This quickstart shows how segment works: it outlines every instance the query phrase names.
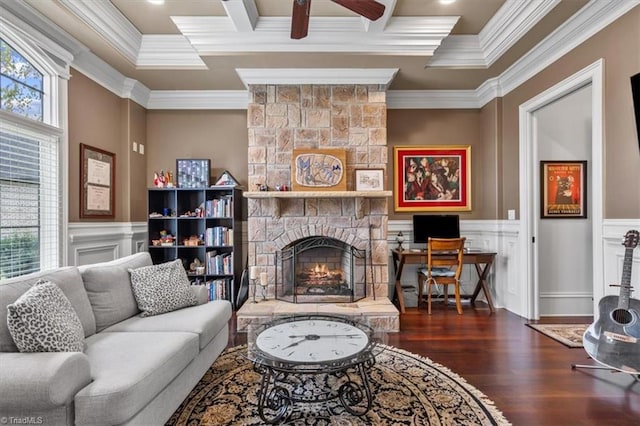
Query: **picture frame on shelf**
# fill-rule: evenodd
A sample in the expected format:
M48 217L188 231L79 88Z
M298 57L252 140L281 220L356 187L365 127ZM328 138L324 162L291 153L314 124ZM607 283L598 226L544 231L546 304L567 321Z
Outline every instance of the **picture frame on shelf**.
M80 146L80 218L115 218L115 154L104 150L81 143Z
M209 186L210 182L210 168L211 160L207 159L176 159L176 184L178 188L205 188Z
M471 145L430 145L428 146L394 146L394 211L471 211Z
M540 195L541 219L560 218L564 219L571 218L587 218L587 161L545 161L540 161Z
M355 191L384 191L384 169L356 169L354 173Z

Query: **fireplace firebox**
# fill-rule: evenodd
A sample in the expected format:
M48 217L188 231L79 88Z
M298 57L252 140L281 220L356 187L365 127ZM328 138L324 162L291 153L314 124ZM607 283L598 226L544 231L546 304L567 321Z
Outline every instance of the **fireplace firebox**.
M367 279L367 255L366 250L359 249L338 239L322 236L313 236L294 241L276 254L275 295L277 299L294 303L342 303L353 302L366 297Z

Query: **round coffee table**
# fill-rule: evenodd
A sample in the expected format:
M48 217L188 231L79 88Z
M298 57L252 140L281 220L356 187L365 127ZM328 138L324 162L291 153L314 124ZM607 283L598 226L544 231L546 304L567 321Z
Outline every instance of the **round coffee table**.
M375 363L375 356L384 350L385 333L375 331L367 325L344 317L328 315L305 315L278 318L249 331L247 356L254 363L254 369L262 376L258 397L258 410L263 422L274 423L287 420L292 413L295 403L320 403L337 399L348 413L358 416L366 414L371 407L372 399L368 378L368 371Z

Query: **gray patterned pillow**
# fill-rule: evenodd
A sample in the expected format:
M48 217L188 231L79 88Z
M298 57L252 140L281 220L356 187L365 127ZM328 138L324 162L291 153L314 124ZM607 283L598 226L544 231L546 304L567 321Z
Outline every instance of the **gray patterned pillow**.
M56 284L48 281L39 281L19 297L14 303L7 306L7 326L19 352L82 352L84 343L84 331L79 318L70 301Z
M131 276L131 282L134 296L143 317L156 315L176 310L184 307L196 305L197 301L190 287L190 283L185 270L180 259L161 264L146 266L134 269L129 269Z

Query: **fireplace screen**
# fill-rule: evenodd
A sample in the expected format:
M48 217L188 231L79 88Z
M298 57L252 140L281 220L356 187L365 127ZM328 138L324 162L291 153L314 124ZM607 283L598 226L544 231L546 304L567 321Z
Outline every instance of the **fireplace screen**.
M337 239L325 237L309 237L294 242L281 251L276 253L276 299L297 303L329 303L352 302L366 297L366 251L358 249Z

